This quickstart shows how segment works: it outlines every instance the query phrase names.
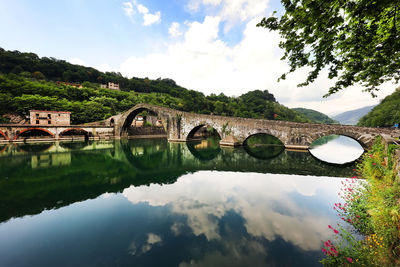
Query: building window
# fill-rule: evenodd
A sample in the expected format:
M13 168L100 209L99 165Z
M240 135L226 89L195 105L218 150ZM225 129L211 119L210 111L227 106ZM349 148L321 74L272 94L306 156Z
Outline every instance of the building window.
M51 124L51 120L48 120L48 124Z
M39 118L39 114L37 112L36 114L36 118Z
M36 124L39 124L39 120L36 120Z
M51 119L51 114L48 114L48 119Z

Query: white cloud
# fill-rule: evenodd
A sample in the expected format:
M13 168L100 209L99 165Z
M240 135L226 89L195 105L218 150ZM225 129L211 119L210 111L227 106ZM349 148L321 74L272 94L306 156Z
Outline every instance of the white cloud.
M125 15L131 18L132 18L133 12L134 14L134 9L132 3L130 2L124 2L122 7L124 11Z
M148 236L146 244L142 246L142 253L146 253L146 252L150 251L153 246L158 243L161 243L162 240L161 237L153 233L149 233Z
M133 3L135 3L138 10L143 16L143 25L145 26L149 26L156 23L160 23L161 21L161 13L162 12L158 11L153 14L149 13L149 9L143 5L142 4L138 4L135 2Z
M72 64L74 64L84 66L85 64L85 63L82 59L78 58L73 58L68 61Z
M145 14L149 13L148 7L147 9L145 6L144 6L140 4L137 4L137 8L138 10L141 14Z
M311 205L300 207L297 199L299 195L306 197L315 196L319 199L327 198L330 202L336 200L342 179L325 177L295 177L288 175L278 175L247 173L234 173L214 172L212 176L206 171L181 176L174 184L162 186L155 184L149 186L133 187L123 190L123 195L134 204L145 202L152 206L169 206L172 212L184 215L187 219L187 224L196 236L203 235L209 240L219 240L223 243L219 226L220 220L228 211L233 211L243 217L244 225L249 234L256 237L262 237L272 241L279 237L305 250L316 250L320 248L322 240L328 239L333 234L326 229L331 219L321 208L317 210ZM175 235L179 235L174 226L171 230Z
M101 65L94 67L100 71L105 72L110 72L114 69L109 65L104 63L103 64L99 64Z
M151 54L144 57L131 57L121 65L121 72L126 75L152 78L167 77L174 79L181 85L192 89L199 90L207 94L223 92L229 95L239 95L253 89L270 89L275 88L277 77L288 68L285 63L279 60L281 54L277 48L279 40L279 35L255 27L257 19L251 21L247 24L242 41L231 48L224 42L218 38L219 26L221 21L220 17L213 17L207 16L202 23L198 22L187 23L188 29L185 33L183 41L170 44L166 52L161 54ZM289 88L280 95L287 97Z
M187 4L188 9L196 13L202 6L206 8L208 12L213 13L221 18L222 21L226 21L227 23L225 26L225 32L229 31L236 23L245 22L254 18L265 15L269 2L270 1L250 0L192 0Z
M289 75L285 81L277 82L278 77L289 70L288 64L280 59L284 53L279 49L280 35L255 26L261 18L254 18L247 23L243 33L243 37L240 42L233 46L229 46L219 38L219 29L222 19L218 16L206 16L203 22L186 22L187 29L182 41L169 43L165 52L149 54L142 57L131 57L121 64L120 72L128 76L156 78L161 77L174 79L179 85L209 94L222 92L228 95L239 95L255 89L268 90L275 95L278 101L290 107L301 107L312 108L325 113L340 112L368 105L376 104L379 99L372 99L370 95L362 92L361 86L354 86L345 90L326 99L322 97L334 82L323 75L312 84L306 87L297 88L297 84L304 81L307 74L307 69L299 70ZM378 95L381 98L394 91L394 85L386 84Z
M173 22L168 30L168 31L170 35L170 36L175 37L177 37L183 34L182 33L180 30L180 24L177 22Z
M137 10L142 16L143 18L143 25L145 26L149 26L156 23L160 23L161 21L161 13L160 11L156 11L156 12L152 14L147 7L143 5L138 3L137 0L133 0L130 2L124 2L122 7L124 11L125 15L126 15L131 19L133 19L133 14L135 14L135 6Z
M154 245L162 242L162 240L160 236L156 234L152 233L148 233L147 236L147 241L141 246L141 250L137 250L139 249L135 242L131 242L128 248L128 254L132 255L132 256L146 253L151 250Z
M156 23L160 23L161 21L161 15L160 11L155 12L157 13L152 14L148 13L143 15L143 20L144 20L143 24L144 26L148 26Z

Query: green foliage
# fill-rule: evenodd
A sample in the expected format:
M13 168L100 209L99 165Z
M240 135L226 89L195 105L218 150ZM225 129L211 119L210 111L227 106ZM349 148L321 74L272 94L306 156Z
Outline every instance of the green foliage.
M119 83L122 91L133 91L147 93L153 92L166 93L174 97L182 98L188 94L188 90L179 86L171 79L160 79L154 80L135 78L130 79L123 77L120 73L110 72L103 73L93 68L72 64L65 61L47 57L39 58L35 53L25 53L17 51L6 51L0 47L0 73L8 74L11 73L18 74L23 72L24 76L29 78L31 76L37 80L41 80L45 79L53 81L62 81L76 83L83 83L83 86L89 88L98 88L100 84L105 84L109 82ZM205 96L201 93L193 91L190 94L198 97Z
M313 148L326 144L331 141L335 139L339 138L339 135L329 135L321 137L316 140L314 140L310 146L310 148Z
M115 91L106 89L78 88L52 82L39 81L32 81L13 74L7 75L0 75L0 96L2 100L0 103L0 114L14 112L20 115L26 115L30 109L55 110L71 111L71 121L76 124L101 120L126 110L139 103L144 102L174 108L180 100L165 94L140 94L132 92Z
M341 231L337 232L339 237L329 247L335 247L338 255L325 253L328 257L324 258L322 263L327 266L342 266L346 258L357 264L367 266L399 266L400 262L400 189L399 178L396 167L398 160L393 160L393 152L400 147L391 145L386 150L381 138L377 138L371 150L365 154L362 161L357 168L360 176L366 179L366 182L356 181L354 176L351 180L346 180L340 196L346 201L344 205L336 203L335 208L338 212L340 217L351 225L356 233L360 234L364 237L360 239L350 231L341 226Z
M373 1L362 0L358 1L336 0L315 1L311 0L281 0L286 12L279 18L275 16L276 12L270 18L265 18L257 25L280 33L282 40L279 46L285 50L283 59L289 60L290 73L302 67L308 67L312 68L302 86L312 83L325 68L329 68L328 78L339 78L334 86L329 89L327 96L357 83L362 83L371 94L378 90L379 85L394 78L397 83L400 78L399 70L400 62L400 34L399 30L400 22L400 9L398 1L387 0ZM285 79L287 74L283 74L280 79Z
M254 146L261 145L277 145L282 146L284 145L279 139L274 136L266 134L257 134L250 137L246 140L246 144L247 146L251 146L256 145Z
M382 100L380 104L373 108L368 114L361 118L358 124L360 126L383 127L388 126L392 126L396 123L400 123L400 90L396 90L394 93L386 97Z
M328 116L322 113L311 109L301 108L292 108L292 110L304 115L304 116L317 123L328 124L337 124L338 122L332 119Z
M104 73L92 68L71 64L65 61L52 58L40 58L34 53L22 53L18 51L7 51L0 48L0 73L5 73L0 75L0 96L5 100L0 103L0 115L9 112L16 112L23 115L30 109L46 109L72 111L72 123L81 123L95 121L124 111L139 103L147 103L171 108L188 112L250 118L307 122L313 121L301 114L277 103L273 95L266 90L259 90L251 91L238 97L229 97L223 94L206 96L200 92L189 90L179 86L171 79L160 79L155 80L134 78L129 79L124 77L119 73L109 72ZM99 88L99 84L103 84L109 82L116 82L120 84L121 91ZM84 88L76 88L59 82L81 83ZM88 109L95 114L88 114Z
M76 124L101 120L121 112L125 111L139 103L147 103L185 111L210 114L256 118L274 119L273 114L278 114L277 120L310 121L297 113L277 103L269 100L274 97L266 91L262 94L269 97L258 98L261 91L253 91L237 98L224 96L215 101L211 95L209 100L201 93L187 90L185 98L174 97L168 94L160 93L139 93L86 87L78 88L60 83L31 80L14 74L0 75L0 96L2 100L0 104L0 115L11 111L24 116L30 109L57 110L70 111L72 123Z
M268 90L260 91L262 90L254 90L242 95L238 97L229 97L222 94L218 95L212 94L206 97L207 100L211 101L210 105L211 111L214 115L233 116L238 117L275 120L282 120L304 122L310 122L312 121L301 114L277 103L273 95L268 92Z

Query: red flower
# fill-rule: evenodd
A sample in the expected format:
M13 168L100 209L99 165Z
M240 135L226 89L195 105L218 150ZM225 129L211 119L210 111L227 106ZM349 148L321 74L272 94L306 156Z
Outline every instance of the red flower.
M332 229L332 226L330 225L328 225L328 228Z
M352 263L353 260L351 259L353 258L347 257L347 261L351 263Z
M377 163L373 163L374 167L376 164Z
M333 230L336 235L337 233L338 235L339 231L335 229Z

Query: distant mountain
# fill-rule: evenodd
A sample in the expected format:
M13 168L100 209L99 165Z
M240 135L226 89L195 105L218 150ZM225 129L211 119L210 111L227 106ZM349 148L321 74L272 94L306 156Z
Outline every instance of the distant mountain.
M379 105L375 106L370 112L360 119L358 125L362 126L381 127L389 127L394 125L400 123L400 86L395 92L387 96L381 101Z
M356 125L359 121L359 120L373 109L376 105L372 105L374 106L368 106L358 109L347 111L334 116L333 119L337 121L341 124L348 125Z
M313 121L313 122L327 124L332 124L339 123L328 116L322 113L311 109L301 108L293 108L291 109L302 114L306 117Z

